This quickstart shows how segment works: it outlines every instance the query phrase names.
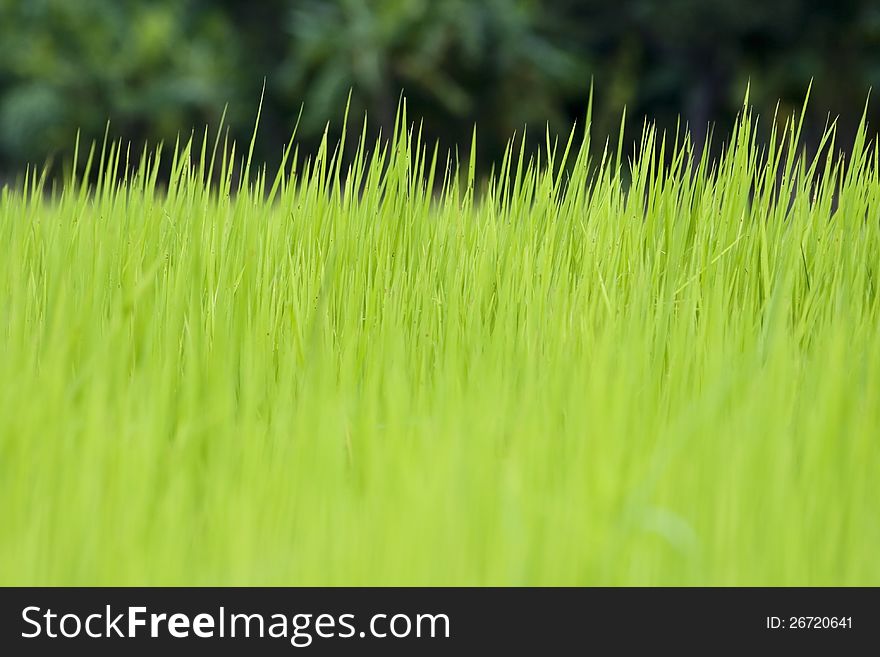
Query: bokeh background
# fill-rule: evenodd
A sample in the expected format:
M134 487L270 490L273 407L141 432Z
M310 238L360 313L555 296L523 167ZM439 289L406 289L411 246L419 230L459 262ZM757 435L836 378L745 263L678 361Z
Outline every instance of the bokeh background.
M468 145L473 124L479 125L479 161L484 166L496 159L512 133L528 124L537 136L549 121L552 130L563 132L584 115L591 79L595 88L594 126L599 135L616 135L623 107L627 107L628 133L636 136L646 115L669 127L681 116L700 138L711 120L721 131L730 127L750 80L753 105L766 117L780 100L782 113L800 107L810 80L814 79L806 136L822 131L828 115L839 116L842 129L853 130L862 112L870 88L880 83L880 1L860 0L255 0L0 0L0 177L20 170L25 164L68 159L79 128L87 139L101 137L109 118L112 134L138 144L216 125L225 105L232 136L248 140L265 78L266 90L256 156L275 162L303 107L299 136L307 147L319 139L328 121L338 127L350 91L353 118L368 113L371 127L391 127L401 91L405 92L411 117L424 117L425 136L446 146ZM880 115L880 100L868 108L874 126Z

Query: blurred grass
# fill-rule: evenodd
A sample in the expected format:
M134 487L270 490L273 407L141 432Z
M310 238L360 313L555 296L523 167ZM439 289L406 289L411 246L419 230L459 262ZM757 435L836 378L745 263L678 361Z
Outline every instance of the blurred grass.
M51 194L35 174L0 196L0 440L0 583L35 585L265 584L859 585L880 583L876 474L880 465L880 343L876 278L880 269L880 154L862 130L844 162L832 126L813 161L796 157L800 126L793 120L775 130L769 151L756 146L754 117L746 111L722 160L713 164L684 134L664 139L649 125L629 165L618 154L591 161L590 137L553 141L533 160L513 141L496 175L478 189L474 160L460 164L425 146L403 113L388 143L360 140L355 158L343 162L326 139L314 158L292 150L277 176L268 175L230 142L197 139L126 169L128 151L121 142L94 153L95 186L73 176ZM168 189L156 190L160 161L173 159ZM230 173L239 159L247 169L239 189Z

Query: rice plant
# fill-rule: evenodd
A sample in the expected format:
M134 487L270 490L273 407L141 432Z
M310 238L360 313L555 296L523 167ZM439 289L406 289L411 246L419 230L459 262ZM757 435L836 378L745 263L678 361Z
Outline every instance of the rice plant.
M461 160L423 141L402 107L393 136L348 135L354 158L326 138L313 157L300 153L293 138L276 175L217 132L136 153L122 141L80 149L63 183L52 187L36 169L0 195L0 583L35 585L878 585L880 536L880 152L864 124L843 158L833 122L821 143L802 151L798 117L756 117L747 105L719 159L696 147L686 129L664 134L648 123L633 153L622 138L597 141L587 124L533 154L516 138L488 180L477 177L472 150ZM770 139L756 137L766 122Z

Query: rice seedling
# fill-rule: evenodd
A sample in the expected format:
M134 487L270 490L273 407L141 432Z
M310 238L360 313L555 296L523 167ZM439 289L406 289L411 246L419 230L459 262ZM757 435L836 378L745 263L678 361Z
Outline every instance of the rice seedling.
M313 158L301 155L292 141L276 176L225 140L207 135L136 155L121 142L82 152L64 183L50 190L38 170L0 195L0 584L219 585L829 585L880 584L878 490L880 467L880 151L863 124L845 159L833 124L810 157L801 152L798 119L774 120L769 142L757 139L758 119L746 107L718 161L695 148L686 130L666 135L647 124L635 153L594 146L588 125L532 155L515 139L490 179L479 181L472 157L460 163L424 142L402 108L393 136L374 144L362 133L353 159L325 140ZM167 187L159 184L159 170L171 158Z

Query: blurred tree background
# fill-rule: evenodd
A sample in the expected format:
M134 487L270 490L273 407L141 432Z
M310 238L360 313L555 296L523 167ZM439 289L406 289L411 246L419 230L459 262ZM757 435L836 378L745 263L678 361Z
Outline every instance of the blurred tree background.
M216 127L225 105L233 136L247 141L265 78L266 94L257 145L260 158L275 162L303 107L299 136L306 146L315 145L329 121L338 128L351 90L351 116L357 120L366 112L373 127L391 128L401 92L405 93L411 118L423 117L426 136L447 146L468 144L473 124L478 124L481 161L486 164L497 158L511 134L526 125L539 136L548 122L552 131L565 131L585 114L591 79L595 87L594 127L599 135L616 135L624 105L627 109L629 135L638 136L645 115L670 128L680 115L700 137L710 121L727 131L740 105L749 80L753 105L768 119L779 100L781 113L799 108L811 79L815 79L807 124L814 133L823 129L828 115L840 115L844 130L855 128L870 88L880 82L880 4L874 0L543 0L117 0L0 0L0 172L18 172L25 164L69 157L78 128L87 139L100 138L109 118L112 134L140 144L145 140L173 140L178 132ZM875 126L880 104L873 102L868 115Z

